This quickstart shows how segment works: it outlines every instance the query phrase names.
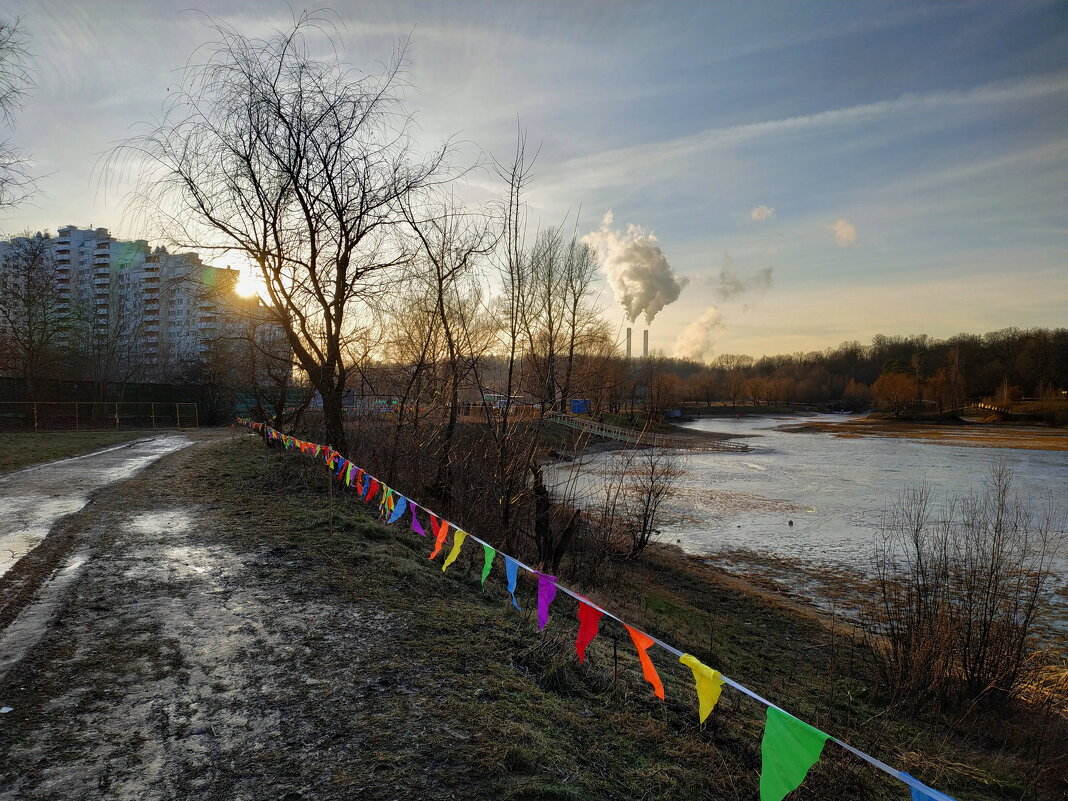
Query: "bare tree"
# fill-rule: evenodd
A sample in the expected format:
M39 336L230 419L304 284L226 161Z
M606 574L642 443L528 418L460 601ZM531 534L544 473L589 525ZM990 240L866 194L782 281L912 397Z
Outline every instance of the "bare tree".
M15 113L21 109L24 96L32 81L26 62L29 55L25 30L20 19L13 21L0 20L0 125L9 129L13 128ZM35 188L33 179L29 172L26 157L22 155L9 139L1 139L0 144L0 212L18 204L32 194Z
M1014 492L1012 471L1003 465L995 465L983 491L948 500L941 510L934 504L929 485L909 489L888 509L876 553L875 637L872 648L889 689L916 702L934 698L942 701L973 700L993 695L1010 696L1017 692L1022 673L1037 646L1035 635L1050 590L1052 561L1057 551L1061 521L1052 501L1043 504L1027 501Z
M663 502L670 496L683 472L677 453L670 449L647 448L627 452L623 474L630 476L630 480L624 484L623 495L625 551L622 555L627 559L637 559L659 535Z
M52 238L47 234L28 232L0 246L0 360L0 370L17 375L24 380L27 398L35 398L35 381L60 359L62 345L69 332L67 308L58 288L58 267L54 255Z
M204 248L240 252L258 267L276 323L282 327L298 363L322 398L325 433L331 445L347 451L347 439L343 424L343 393L362 349L368 306L384 290L383 278L412 257L402 205L414 193L444 179L445 146L424 159L417 157L409 135L409 120L402 103L404 48L380 72L358 79L337 59L315 59L309 36L331 36L325 20L303 12L290 30L262 39L248 38L222 22L213 22L219 41L202 49L203 59L186 67L180 85L172 91L162 119L115 150L111 160L139 165L145 190L139 195L176 239Z
M482 349L472 347L474 324L481 301L471 279L479 258L487 254L495 245L484 214L464 211L453 197L447 197L436 203L427 203L425 212L421 214L410 204L403 205L406 217L421 246L420 264L425 264L426 287L444 339L447 374L447 419L444 427L435 488L437 493L446 503L450 500L453 465L453 446L457 426L461 385L470 370L472 357ZM414 200L414 192L407 199Z

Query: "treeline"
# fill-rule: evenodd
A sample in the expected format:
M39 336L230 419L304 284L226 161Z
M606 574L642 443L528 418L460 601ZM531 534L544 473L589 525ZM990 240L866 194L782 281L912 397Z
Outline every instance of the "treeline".
M728 404L835 403L854 408L865 408L872 404L894 408L895 404L922 402L939 411L958 408L971 400L987 399L1009 404L1024 398L1058 398L1068 386L1068 329L1027 329L1009 328L983 334L959 334L944 340L923 336L876 336L868 346L852 340L826 350L755 358L725 353L706 366L687 361L664 359L657 369L674 377L672 393L678 400Z

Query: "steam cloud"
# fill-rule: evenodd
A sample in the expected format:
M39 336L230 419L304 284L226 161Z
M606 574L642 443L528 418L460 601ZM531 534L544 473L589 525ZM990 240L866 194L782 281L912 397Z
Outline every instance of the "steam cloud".
M687 279L676 274L669 264L654 235L635 225L629 223L624 234L612 229L613 215L611 210L604 215L600 229L585 236L582 240L597 251L601 269L611 286L629 321L634 322L643 312L648 324L667 305L678 299Z
M773 268L769 267L759 270L748 278L741 277L733 268L734 262L729 253L725 253L721 270L716 281L715 292L717 297L722 300L728 300L751 292L768 290L771 286L773 281Z
M680 358L709 362L712 358L716 334L722 327L719 313L716 307L712 306L707 308L701 315L684 329L677 339L675 345L675 355Z

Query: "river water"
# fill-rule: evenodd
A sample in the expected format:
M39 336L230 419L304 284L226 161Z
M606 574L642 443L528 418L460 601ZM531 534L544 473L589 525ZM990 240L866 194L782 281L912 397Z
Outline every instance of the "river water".
M1043 500L1052 495L1063 511L1068 504L1068 452L944 445L912 439L867 437L844 438L825 433L804 433L779 430L782 426L798 422L797 418L747 417L739 419L707 418L686 425L691 428L733 434L752 447L748 453L701 451L679 456L682 475L665 508L662 540L676 542L690 553L711 554L741 550L768 554L780 560L845 567L866 573L884 508L907 487L928 481L937 500L981 489L995 461L1013 468L1016 488L1023 496ZM604 452L585 459L580 464L556 466L558 483L569 477L580 498L596 499L601 481L620 465L619 455ZM1062 553L1061 567L1068 581L1068 553ZM838 414L815 417L843 421Z

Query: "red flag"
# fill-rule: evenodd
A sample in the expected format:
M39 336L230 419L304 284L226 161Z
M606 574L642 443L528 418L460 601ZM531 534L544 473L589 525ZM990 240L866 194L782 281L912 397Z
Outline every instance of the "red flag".
M663 701L665 697L664 689L654 666L647 652L648 648L654 644L653 639L646 634L630 627L626 626L628 632L637 650L642 667L644 677L654 688L654 694Z
M430 518L432 531L435 537L435 547L429 558L433 560L441 550L447 537L450 522L441 520L431 513Z
M366 495L363 499L366 502L370 502L380 487L380 482L376 478L372 477L370 480L368 491Z
M576 644L576 650L580 664L584 662L586 648L597 635L599 627L599 622L604 613L580 600L578 608L579 629Z

